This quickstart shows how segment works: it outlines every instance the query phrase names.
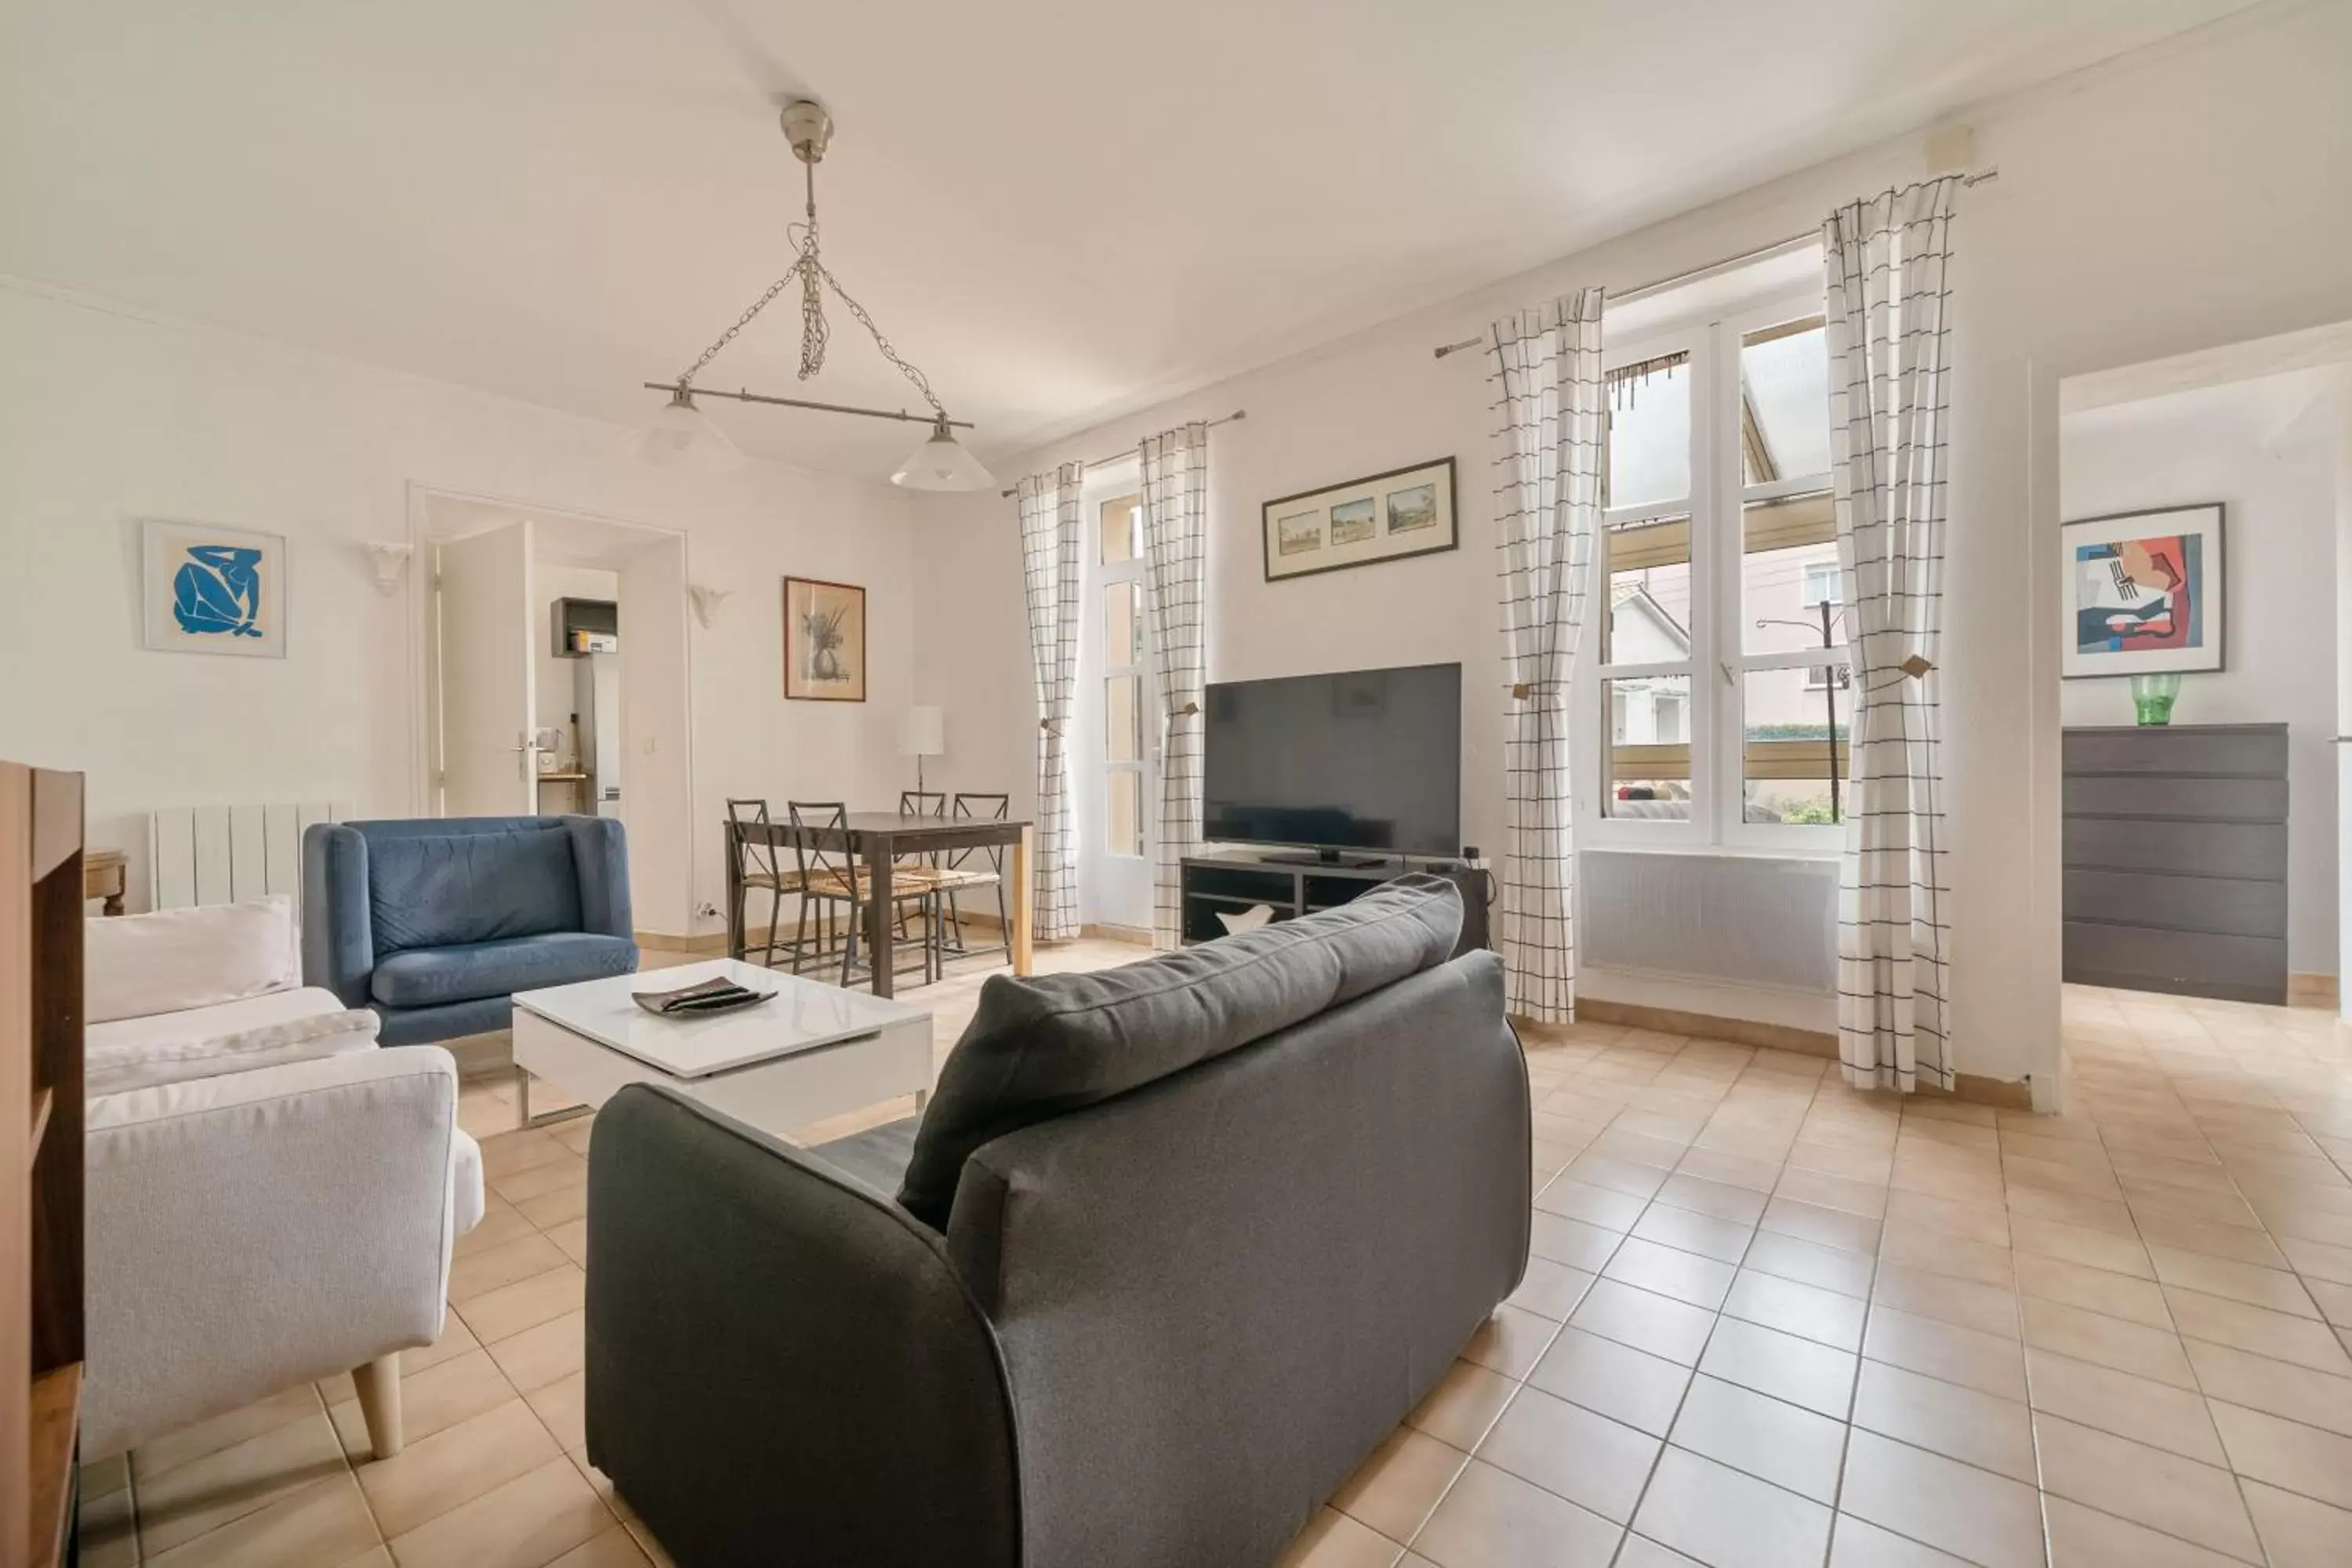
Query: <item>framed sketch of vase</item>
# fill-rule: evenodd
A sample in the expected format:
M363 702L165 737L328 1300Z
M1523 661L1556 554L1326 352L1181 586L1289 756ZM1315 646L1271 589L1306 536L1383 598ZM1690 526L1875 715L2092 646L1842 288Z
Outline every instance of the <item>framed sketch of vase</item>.
M784 696L789 700L861 701L866 700L866 590L861 586L787 576L783 581L784 651Z
M1457 547L1454 458L1446 458L1265 502L1262 508L1265 577L1269 582L1450 550Z
M2225 663L2224 506L2219 502L2143 510L2074 521L2062 525L2065 626L2061 675L2068 679L2222 670Z
M141 523L141 612L143 646L152 650L220 654L248 658L285 658L287 650L286 542L282 536L201 524L151 519Z

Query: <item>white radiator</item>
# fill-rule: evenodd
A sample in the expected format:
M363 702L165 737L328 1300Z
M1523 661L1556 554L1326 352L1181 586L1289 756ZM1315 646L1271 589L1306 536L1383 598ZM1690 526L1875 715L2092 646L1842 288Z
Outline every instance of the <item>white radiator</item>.
M348 804L308 803L178 808L154 811L149 824L151 908L159 910L229 902L276 892L290 895L299 911L301 889L301 842L304 830L313 823L345 820L352 809Z
M1835 990L1837 862L1831 860L1591 849L1579 852L1578 958L1582 964L1826 994Z

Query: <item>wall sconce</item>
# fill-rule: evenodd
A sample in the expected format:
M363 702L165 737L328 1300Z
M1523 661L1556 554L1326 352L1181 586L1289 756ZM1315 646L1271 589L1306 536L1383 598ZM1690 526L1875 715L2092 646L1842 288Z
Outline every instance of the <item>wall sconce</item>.
M401 574L413 554L414 546L407 542L363 542L362 547L369 556L375 584L380 594L389 596L399 591Z
M731 591L698 584L688 586L688 592L695 616L701 626L707 630L714 626L724 600L730 595Z

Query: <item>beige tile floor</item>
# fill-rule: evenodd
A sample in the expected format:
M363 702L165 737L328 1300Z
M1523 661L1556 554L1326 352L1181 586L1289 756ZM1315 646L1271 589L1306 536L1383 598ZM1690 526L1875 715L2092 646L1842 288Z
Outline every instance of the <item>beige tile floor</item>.
M2352 1043L2327 1014L2069 989L2067 1114L2054 1119L1849 1092L1819 1059L1602 1026L1529 1031L1538 1208L1528 1279L1432 1394L1321 1510L1286 1558L1289 1568L1985 1568L2352 1564ZM503 1083L469 1082L464 1115L484 1136L491 1208L454 1266L449 1333L404 1366L411 1446L392 1462L368 1463L347 1381L298 1389L89 1469L85 1511L93 1563L378 1564L602 1565L666 1561L581 1452L580 1385L584 1123L518 1133ZM984 968L971 966L917 996L938 1008L942 1054L972 1007ZM1044 966L1081 969L1129 959L1134 949L1086 942L1040 954ZM903 1103L806 1132L814 1139L907 1110Z

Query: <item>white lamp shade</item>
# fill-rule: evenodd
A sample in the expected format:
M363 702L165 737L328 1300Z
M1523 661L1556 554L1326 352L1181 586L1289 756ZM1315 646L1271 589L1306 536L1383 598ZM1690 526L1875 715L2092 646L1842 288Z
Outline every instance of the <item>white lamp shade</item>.
M944 420L935 424L930 436L891 476L892 483L912 489L938 491L969 491L987 489L996 484L993 476L957 441Z
M694 405L690 392L674 391L671 399L641 431L637 439L638 456L655 467L719 471L740 467L744 458L740 449Z
M906 710L900 721L898 737L898 753L907 756L936 756L944 754L944 726L942 710L935 706L912 706Z

